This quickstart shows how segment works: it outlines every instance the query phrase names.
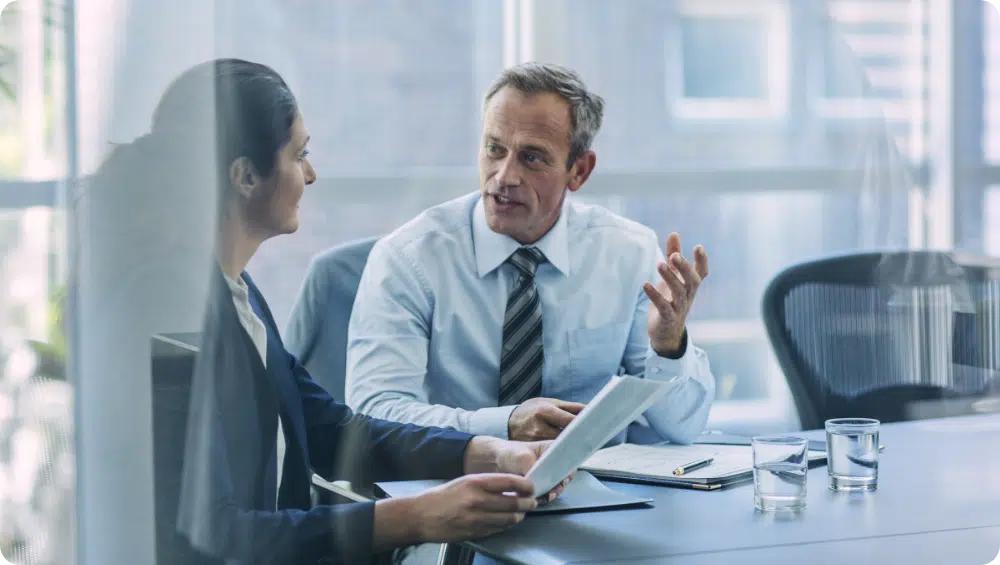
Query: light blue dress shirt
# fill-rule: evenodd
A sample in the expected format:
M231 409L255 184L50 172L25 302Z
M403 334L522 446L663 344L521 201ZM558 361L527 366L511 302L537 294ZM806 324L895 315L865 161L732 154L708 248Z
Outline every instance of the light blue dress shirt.
M504 262L520 245L514 240L489 229L478 192L434 207L382 239L373 248L360 283L348 331L346 398L351 408L377 418L423 425L449 427L475 434L508 438L507 422L514 406L498 407L500 349L507 298L517 278L514 266ZM542 310L544 361L542 396L587 403L616 374L667 380L679 375L682 382L611 443L629 440L644 443L666 440L678 443L692 442L705 427L715 386L706 355L689 340L683 356L677 360L658 357L650 347L647 330L648 300L641 288L645 280L657 281L656 264L664 258L653 230L598 207L578 203L568 194L557 223L536 245L548 260L537 269L536 280Z

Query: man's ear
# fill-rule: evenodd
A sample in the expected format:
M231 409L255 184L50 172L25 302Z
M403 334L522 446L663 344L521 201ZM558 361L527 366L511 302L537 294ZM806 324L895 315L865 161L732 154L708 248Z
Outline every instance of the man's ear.
M570 169L570 178L567 188L572 192L579 190L587 180L594 169L596 165L596 153L593 151L587 151L575 160Z
M261 179L252 162L246 157L239 157L231 163L229 171L229 180L231 185L239 196L245 198L250 198L260 183Z

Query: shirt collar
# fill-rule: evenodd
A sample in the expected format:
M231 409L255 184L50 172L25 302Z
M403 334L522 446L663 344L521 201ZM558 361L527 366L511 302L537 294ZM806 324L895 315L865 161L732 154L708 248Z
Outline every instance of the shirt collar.
M235 280L223 273L223 275L233 295L239 299L240 301L249 300L249 290L247 285L243 278L239 277Z
M490 229L486 221L483 201L480 196L473 210L473 243L479 277L484 277L504 263L522 245L509 236L497 233ZM547 261L565 276L570 275L570 266L568 246L567 212L570 195L566 194L560 215L553 227L538 241L533 246L538 248L545 256Z

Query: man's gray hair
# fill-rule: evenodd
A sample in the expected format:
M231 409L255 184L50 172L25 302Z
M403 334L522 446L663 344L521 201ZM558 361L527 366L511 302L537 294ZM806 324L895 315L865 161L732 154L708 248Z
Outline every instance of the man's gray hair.
M592 143L602 124L604 105L604 100L596 94L588 91L580 76L573 70L555 64L528 62L506 69L490 87L484 99L484 109L499 91L509 86L525 94L553 93L559 96L567 102L570 108L571 124L571 145L568 166L590 149Z

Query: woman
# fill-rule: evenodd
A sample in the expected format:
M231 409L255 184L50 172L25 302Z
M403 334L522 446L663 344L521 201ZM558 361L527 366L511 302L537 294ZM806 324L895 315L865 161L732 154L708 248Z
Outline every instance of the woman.
M537 504L531 483L522 477L546 447L471 436L453 431L390 423L356 415L321 389L285 349L265 300L244 269L263 241L298 229L298 206L305 188L316 179L308 157L308 130L293 94L281 77L267 66L229 58L202 64L185 72L167 89L154 114L152 132L134 144L117 150L102 173L120 190L134 186L112 171L135 170L152 182L170 170L171 190L136 189L131 197L162 198L165 209L183 198L204 198L204 191L214 187L215 231L210 237L183 223L187 218L161 214L158 238L173 242L165 247L189 250L191 258L200 256L199 245L212 252L212 274L201 348L193 375L176 526L184 545L171 553L181 563L196 561L256 564L369 563L392 549L425 542L448 542L490 535L516 523ZM311 508L310 478L313 471L329 479L347 479L363 487L379 480L457 479L415 497ZM287 448L279 455L277 437L281 433ZM563 486L542 498L552 500Z

